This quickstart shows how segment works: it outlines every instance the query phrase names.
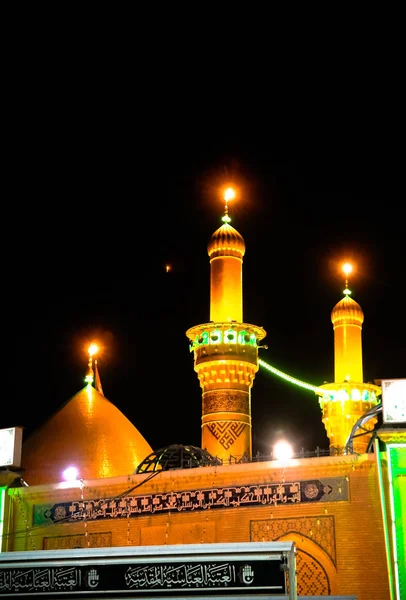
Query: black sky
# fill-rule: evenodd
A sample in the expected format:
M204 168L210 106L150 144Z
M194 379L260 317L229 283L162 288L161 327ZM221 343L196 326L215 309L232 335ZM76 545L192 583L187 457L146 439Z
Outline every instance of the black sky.
M293 376L316 385L334 379L331 310L342 296L343 280L337 271L340 260L353 258L358 268L349 285L365 313L363 333L364 380L405 377L405 239L403 165L393 145L388 121L367 106L362 114L355 109L357 102L309 103L295 102L258 108L255 101L232 110L212 96L209 113L202 98L198 102L192 93L180 103L165 88L160 95L113 95L111 91L103 99L88 85L73 79L74 85L65 87L60 79L52 95L39 93L35 102L21 103L13 149L13 164L7 218L3 221L5 310L4 378L6 383L0 427L22 425L27 435L85 385L86 344L96 338L105 348L98 362L105 395L129 418L155 449L175 442L200 446L201 394L185 330L209 319L209 262L206 249L211 234L220 226L223 206L218 190L226 181L239 185L240 199L229 207L232 223L244 237L247 247L243 265L244 321L265 327L268 350L260 350L260 357ZM282 430L298 448L328 447L316 396L259 371L252 391L253 451L266 452L276 435ZM166 263L173 265L170 273L164 272ZM373 131L369 117L376 114Z

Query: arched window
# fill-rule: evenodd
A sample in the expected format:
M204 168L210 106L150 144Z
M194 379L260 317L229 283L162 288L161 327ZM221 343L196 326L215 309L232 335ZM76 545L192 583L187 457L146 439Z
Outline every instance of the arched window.
M210 343L213 344L218 344L222 342L222 331L218 329L216 329L212 331L210 335Z
M250 338L249 342L251 346L256 346L257 344L257 342L256 337L254 333L252 333L250 334Z
M199 339L199 344L204 345L209 343L209 335L207 331L203 331Z
M250 335L245 330L241 330L238 334L238 343L243 345L249 343L250 341Z
M236 343L237 339L237 332L231 328L225 331L224 339L225 343Z

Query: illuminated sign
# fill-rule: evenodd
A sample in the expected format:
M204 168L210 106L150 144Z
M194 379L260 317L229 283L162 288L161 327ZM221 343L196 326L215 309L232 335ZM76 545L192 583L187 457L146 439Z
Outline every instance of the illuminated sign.
M406 379L386 379L382 381L382 400L383 422L386 424L393 424L406 423Z
M21 465L22 432L22 427L15 427L17 428L0 429L0 467L20 467Z
M205 544L169 553L170 547L140 548L116 548L53 552L44 558L44 551L38 552L16 553L20 555L17 561L14 553L8 553L0 558L0 597L25 597L30 596L71 597L98 596L116 594L127 597L161 598L171 596L189 597L199 592L207 598L228 592L245 597L262 593L267 597L284 596L287 592L287 570L291 571L291 584L295 585L294 543L278 543L267 543L235 544L236 551L224 551L223 545L206 545L210 551L205 551Z

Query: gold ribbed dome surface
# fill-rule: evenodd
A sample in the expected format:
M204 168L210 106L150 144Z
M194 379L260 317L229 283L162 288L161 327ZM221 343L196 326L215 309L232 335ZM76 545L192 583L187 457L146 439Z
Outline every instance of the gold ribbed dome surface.
M47 421L30 435L24 443L22 450L22 466L24 470L24 478L29 485L47 484L63 481L62 473L68 466L75 466L78 470L78 477L85 479L105 478L132 474L140 463L152 452L152 448L131 422L126 418L122 412L92 386L88 385L69 400Z
M236 256L242 258L245 253L245 243L241 234L233 227L227 223L225 223L214 232L208 245L208 253L211 259L217 256Z
M343 323L349 324L353 323L361 325L364 320L364 314L359 304L347 295L345 295L335 306L332 311L331 316L331 320L334 325L345 324Z

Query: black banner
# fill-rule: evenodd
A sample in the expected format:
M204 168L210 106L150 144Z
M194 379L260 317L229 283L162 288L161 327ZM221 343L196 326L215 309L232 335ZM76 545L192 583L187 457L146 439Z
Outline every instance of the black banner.
M144 597L153 594L154 597L167 596L172 594L189 596L199 592L208 597L221 593L240 593L245 596L265 592L270 596L283 594L286 590L284 564L282 559L261 558L244 560L175 561L162 563L144 562L117 564L96 563L92 565L68 564L64 566L50 566L40 565L36 567L0 568L0 597L21 597L33 595L45 597L49 594L53 597L81 597L84 592L87 596L107 595L119 593L121 597Z
M153 494L137 496L125 496L121 498L108 498L89 500L81 500L51 505L34 505L34 525L40 525L47 522L73 522L83 520L95 520L117 518L128 518L148 514L158 514L172 511L181 512L187 512L223 508L233 508L264 505L275 506L289 505L307 502L328 502L348 500L348 481L344 478L328 478L321 480L310 480L299 482L289 482L215 488Z

